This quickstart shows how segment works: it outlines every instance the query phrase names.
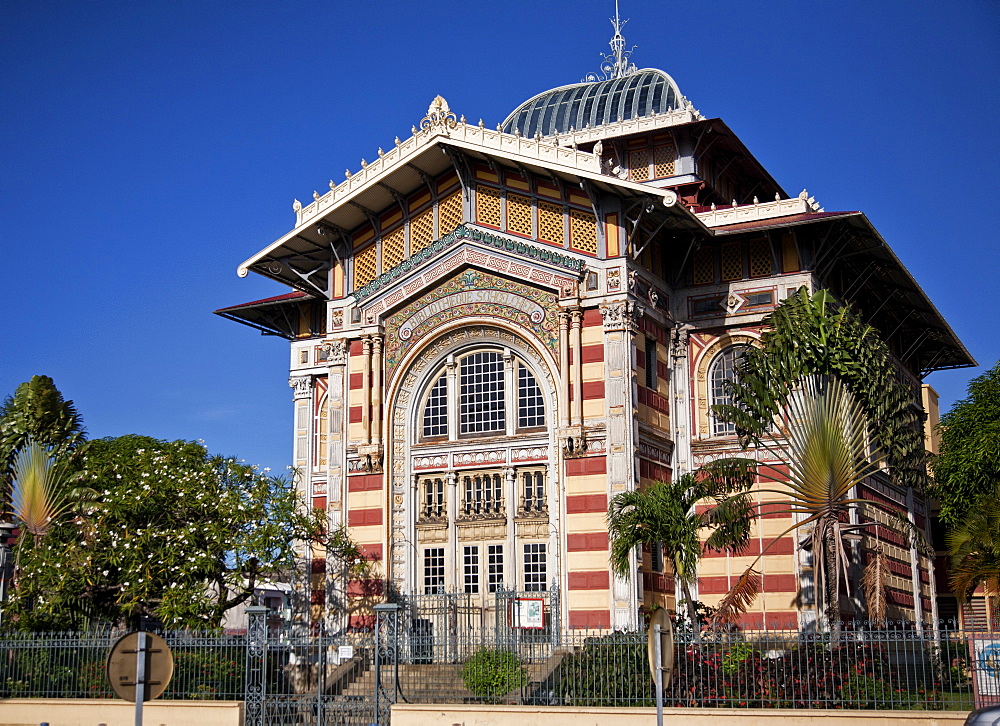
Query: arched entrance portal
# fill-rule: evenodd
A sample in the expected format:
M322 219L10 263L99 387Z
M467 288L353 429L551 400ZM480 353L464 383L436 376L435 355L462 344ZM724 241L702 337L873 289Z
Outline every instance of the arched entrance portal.
M490 324L473 324L444 332L425 345L402 369L391 411L393 435L392 459L393 511L390 539L390 578L398 591L411 597L456 593L490 624L499 589L546 593L560 577L560 483L554 433L558 417L553 362L522 335Z

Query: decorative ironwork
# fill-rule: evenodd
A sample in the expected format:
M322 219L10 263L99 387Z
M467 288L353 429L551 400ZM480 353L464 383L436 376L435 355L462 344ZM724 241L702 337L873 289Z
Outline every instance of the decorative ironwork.
M268 607L252 606L246 609L248 619L246 664L245 711L244 722L246 726L264 726L265 722L264 706L266 694L266 683L265 679L267 647L267 621Z
M609 43L612 52L603 56L604 60L601 64L599 73L590 73L585 77L584 81L592 82L622 78L637 72L637 67L631 60L631 56L637 46L626 49L626 42L622 34L622 30L627 21L620 20L617 0L616 1L616 13L614 19L609 19L614 29L614 35Z
M399 612L401 608L399 604L390 602L376 605L374 609L376 614L376 629L374 686L375 691L374 710L374 725L379 726L390 722L391 705L398 699L399 691L398 667L399 661ZM384 681L387 674L387 666L391 666L392 690L386 689Z
M437 95L429 106L427 114L420 122L420 129L424 130L434 127L456 128L458 122L457 118L450 108L447 102L441 95Z

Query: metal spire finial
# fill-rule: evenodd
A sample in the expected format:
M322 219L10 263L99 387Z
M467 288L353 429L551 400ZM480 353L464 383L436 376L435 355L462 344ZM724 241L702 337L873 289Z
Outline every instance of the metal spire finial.
M586 76L585 81L595 81L616 79L628 76L637 71L635 64L631 62L630 58L636 46L626 49L626 42L621 32L628 20L621 21L619 13L618 0L615 1L615 15L614 19L609 19L614 29L614 34L609 44L612 50L611 54L604 54L600 73L591 73Z

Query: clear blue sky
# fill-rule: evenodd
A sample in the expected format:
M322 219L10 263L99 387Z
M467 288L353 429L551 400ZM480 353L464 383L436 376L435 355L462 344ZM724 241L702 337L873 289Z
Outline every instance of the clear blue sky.
M236 265L293 227L292 198L307 199L418 123L434 94L442 93L457 113L495 125L523 100L548 88L578 81L598 64L609 38L613 0L414 2L249 2L202 0L5 1L0 8L0 291L0 396L35 374L48 374L82 412L91 437L139 433L165 438L204 439L211 449L279 470L289 462L291 443L287 344L210 314L213 309L281 293L287 289L254 275L240 280ZM791 195L806 187L829 210L863 210L886 238L983 367L1000 358L997 217L1000 213L1000 4L994 0L840 2L623 0L622 13L638 66L667 70L700 112L724 119ZM945 406L964 395L966 382L984 368L932 374Z

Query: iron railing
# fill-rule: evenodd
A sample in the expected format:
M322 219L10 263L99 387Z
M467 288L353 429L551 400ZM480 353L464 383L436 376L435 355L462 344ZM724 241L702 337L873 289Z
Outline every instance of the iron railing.
M182 632L164 633L176 660L173 680L162 698L245 700L258 706L259 723L367 724L374 721L381 701L420 703L500 703L579 706L653 706L656 698L648 668L646 632L526 631L503 626L505 622L462 623L460 603L448 600L440 628L427 628L428 611L415 602L399 608L380 632L327 635L263 631L256 636ZM975 638L1000 642L1000 633L918 628L908 622L888 625L846 627L836 636L791 630L675 633L674 671L664 695L667 706L774 708L911 709L971 710L977 667L971 647ZM34 697L113 698L103 673L108 652L120 633L0 633L0 698ZM421 610L415 619L409 609Z
M0 698L115 698L104 671L110 649L123 632L100 631L96 632L23 633L0 633ZM174 675L162 698L174 699L243 700L244 694L246 657L246 637L240 636L178 631L162 634L174 655Z

